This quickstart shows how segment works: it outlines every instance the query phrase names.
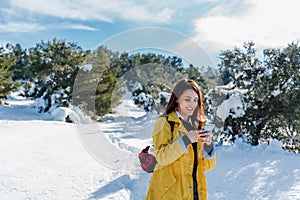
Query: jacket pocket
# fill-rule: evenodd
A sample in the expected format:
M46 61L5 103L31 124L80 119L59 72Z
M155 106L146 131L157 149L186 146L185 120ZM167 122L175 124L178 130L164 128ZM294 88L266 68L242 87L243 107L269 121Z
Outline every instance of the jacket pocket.
M176 182L176 178L172 175L167 175L169 176L164 176L162 181L158 188L158 191L160 195L158 196L162 196L166 195L171 192L172 194L170 195L175 196L176 196L176 190L174 186L174 185Z

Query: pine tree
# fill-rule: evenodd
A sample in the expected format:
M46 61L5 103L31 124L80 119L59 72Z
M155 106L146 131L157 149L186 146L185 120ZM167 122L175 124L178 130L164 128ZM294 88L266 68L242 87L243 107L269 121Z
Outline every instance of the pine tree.
M300 49L299 45L295 43L291 43L285 48L281 50L277 49L268 49L264 51L265 57L265 61L268 73L265 77L267 83L266 88L271 92L266 92L268 96L266 96L267 101L263 105L269 109L267 116L268 121L265 126L263 133L269 137L276 138L290 144L286 148L295 150L296 149L293 145L298 145L298 152L300 140L296 137L300 132L300 93Z
M202 75L200 70L196 67L191 64L190 65L188 68L184 69L183 68L183 73L186 77L187 78L191 79L197 82L198 84L201 88L202 93L205 94L208 92L208 87L204 78Z
M120 70L119 54L112 51L103 46L100 46L93 51L87 58L86 64L91 68L88 70L82 68L78 74L78 79L75 85L74 93L73 95L75 104L83 108L83 110L96 118L99 116L103 116L108 113L112 112L113 108L121 102L122 97L124 93L123 82L122 78L118 77L120 74Z
M7 45L6 43L6 47L9 51L13 53L16 58L16 62L15 63L10 69L11 72L12 70L13 76L13 80L19 80L23 81L30 80L30 78L28 72L28 57L27 50L22 48L20 44L13 45L8 43Z
M83 51L81 47L74 43L68 43L63 40L59 40L55 38L51 41L38 43L34 48L29 49L29 64L28 73L32 79L34 89L30 88L27 92L27 96L35 98L42 98L45 102L45 108L40 111L47 112L52 106L62 106L66 107L69 106L75 78L78 71L80 65L84 62L85 58L89 53L89 51ZM33 90L35 92L29 92Z
M7 97L9 94L17 89L19 85L18 84L13 82L12 77L13 75L11 71L9 71L10 67L14 65L15 63L15 56L10 52L5 53L5 49L2 47L0 47L0 104L2 104L2 100L7 98Z

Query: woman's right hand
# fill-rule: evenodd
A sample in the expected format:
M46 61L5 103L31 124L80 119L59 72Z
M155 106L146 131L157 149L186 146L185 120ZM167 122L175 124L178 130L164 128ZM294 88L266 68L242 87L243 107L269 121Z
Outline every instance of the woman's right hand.
M192 130L187 133L187 137L190 139L191 143L197 142L199 141L201 137L201 133L206 132L203 130Z

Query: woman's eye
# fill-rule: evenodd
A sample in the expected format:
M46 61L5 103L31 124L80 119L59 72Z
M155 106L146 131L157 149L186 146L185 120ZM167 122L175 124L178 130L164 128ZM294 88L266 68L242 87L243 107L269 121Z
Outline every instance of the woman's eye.
M198 103L198 99L193 99L195 100L191 99L184 99L184 101L188 103L191 102Z

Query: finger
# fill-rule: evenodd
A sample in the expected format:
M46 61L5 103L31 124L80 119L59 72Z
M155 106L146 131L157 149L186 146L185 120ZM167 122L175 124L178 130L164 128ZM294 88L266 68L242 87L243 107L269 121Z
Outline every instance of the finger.
M202 134L207 133L208 133L208 131L201 129L203 130L198 130L198 133Z
M204 134L199 134L199 135L201 138L210 137L210 134L206 133L202 133Z
M213 134L209 132L201 134L204 135L212 137Z

